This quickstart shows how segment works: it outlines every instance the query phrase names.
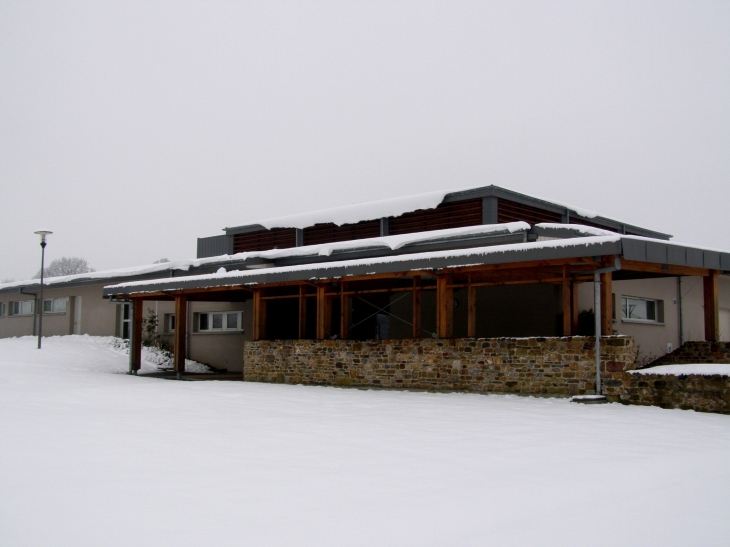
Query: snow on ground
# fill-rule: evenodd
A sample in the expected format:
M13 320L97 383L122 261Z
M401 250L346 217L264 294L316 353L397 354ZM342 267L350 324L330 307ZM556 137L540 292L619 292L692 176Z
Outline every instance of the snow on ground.
M678 364L664 365L631 371L633 374L648 374L671 375L687 375L691 374L700 375L717 375L730 376L730 364L711 364L706 363L702 364Z
M0 340L0 543L5 546L376 546L593 545L725 546L730 535L730 416L617 405L579 405L560 399L364 390L215 381L182 382L124 375L128 357L109 346L108 340L88 337L47 338L40 352L27 337Z

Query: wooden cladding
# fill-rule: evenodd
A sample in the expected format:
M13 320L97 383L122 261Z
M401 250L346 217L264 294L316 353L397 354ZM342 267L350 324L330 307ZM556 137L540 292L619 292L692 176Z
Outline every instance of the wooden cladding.
M354 224L347 224L339 226L332 223L326 224L319 224L303 229L303 242L304 246L368 238L379 237L380 233L380 220L373 221L365 221Z
M264 230L242 234L235 234L233 237L233 253L270 250L276 247L280 249L294 247L296 246L296 231L292 228L277 228L270 230Z
M532 225L539 223L561 223L562 219L561 214L514 202L502 199L498 199L498 223L504 223L522 221L526 222Z
M389 222L389 235L396 235L426 231L472 226L482 224L482 199L478 199L455 202L440 205L434 209L420 210L404 214L398 217L391 218Z

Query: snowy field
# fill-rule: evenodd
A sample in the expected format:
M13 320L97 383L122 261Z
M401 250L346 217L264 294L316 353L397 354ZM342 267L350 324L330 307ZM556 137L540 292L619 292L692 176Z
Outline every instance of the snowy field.
M109 339L78 336L46 339L40 352L31 338L0 340L0 546L503 546L627 545L632 546L730 545L730 416L617 405L578 405L563 399L379 391L213 381L183 382L126 376L127 357L109 345Z

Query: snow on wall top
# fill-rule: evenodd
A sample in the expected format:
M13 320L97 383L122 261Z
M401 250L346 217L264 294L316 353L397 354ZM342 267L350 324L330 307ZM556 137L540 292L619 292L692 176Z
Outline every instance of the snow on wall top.
M598 236L539 242L530 242L464 249L426 252L403 255L331 262L266 268L265 273L280 273L304 271L314 268L323 272L321 277L327 277L327 270L359 266L364 266L404 262L410 262L417 259L430 259L447 258L462 259L466 257L473 258L475 262L469 265L479 265L479 256L483 256L511 251L528 251L536 249L587 246L596 244L616 242L621 240L621 235L615 234L611 236ZM249 277L260 276L263 270L233 270L233 271L173 278L165 278L154 280L135 281L106 286L105 289L118 289L153 284L160 285L176 283L183 281L193 281L210 280L215 282L214 286L237 285L246 283L245 279ZM454 266L465 266L460 262L455 262ZM220 282L222 280L230 280L230 283Z
M216 263L223 263L255 258L271 259L301 256L330 256L333 251L378 247L396 250L408 244L450 237L481 235L487 235L494 232L506 232L513 233L530 229L530 225L524 222L513 222L502 224L473 226L374 238L363 239L291 248L248 252L197 259L184 260L140 266L53 277L44 278L44 285L52 285L66 282L92 280L97 279L102 280L117 277L129 277L173 270L180 271L187 271L192 267L198 267ZM0 289L39 284L37 279L0 284Z
M617 232L578 224L573 224L569 223L565 224L561 223L539 223L535 226L542 228L559 230L566 229L570 229L581 235L588 236L596 236L613 235Z
M682 375L717 375L730 376L730 364L705 363L699 364L676 364L664 365L643 369L628 371L631 373L645 375L649 374L666 375L673 375L677 376Z
M333 223L337 225L349 224L386 217L396 217L406 213L418 210L434 208L441 204L447 195L477 189L471 188L459 190L445 190L412 195L325 209L287 216L271 218L251 223L251 225L258 224L268 229L279 228L296 228L300 229L320 223ZM565 208L574 213L585 218L594 218L598 216L596 212L555 201L531 196L526 196Z

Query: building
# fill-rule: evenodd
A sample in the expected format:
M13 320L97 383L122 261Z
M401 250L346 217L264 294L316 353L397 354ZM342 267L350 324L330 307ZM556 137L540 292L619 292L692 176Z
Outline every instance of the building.
M183 356L231 371L242 370L244 343L268 340L357 340L546 337L592 334L594 299L594 272L601 268L601 333L631 335L645 359L659 356L689 340L730 340L730 254L672 243L670 235L616 221L584 210L491 186L450 193L441 192L325 210L225 229L222 235L199 239L197 260L50 279L44 294L44 335L78 333L124 336L139 331L141 319L150 308L157 312L162 332L175 345L178 370L184 367ZM0 337L33 333L37 281L0 285Z

